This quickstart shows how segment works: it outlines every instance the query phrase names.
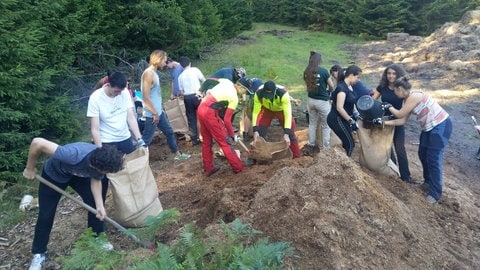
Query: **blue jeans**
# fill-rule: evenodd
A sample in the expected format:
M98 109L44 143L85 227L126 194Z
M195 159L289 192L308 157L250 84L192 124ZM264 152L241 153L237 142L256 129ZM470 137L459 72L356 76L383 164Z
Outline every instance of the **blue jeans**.
M32 247L32 253L34 254L46 252L50 234L52 229L58 203L62 195L56 191L44 184L40 183L38 192L39 204L39 210ZM96 207L92 192L91 193L90 178L84 178L72 176L68 183L59 183L49 177L46 173L42 172L42 177L64 190L69 186L73 188L82 198L83 202L95 209ZM98 233L104 232L104 222L96 218L95 214L88 212L88 227L92 228L93 232Z
M178 147L175 136L174 132L164 112L159 115L159 121L157 126L153 125L153 118L149 117L146 117L144 130L142 136L142 138L146 144L146 145L150 145L152 141L156 127L157 127L160 129L167 139L167 143L172 153L176 153L178 151Z
M424 181L429 185L429 189L428 194L438 200L439 200L442 194L443 177L442 179L443 171L443 157L444 151L450 137L452 130L452 123L450 118L448 118L428 132L422 132L420 136L420 143L418 152L419 158L422 164Z

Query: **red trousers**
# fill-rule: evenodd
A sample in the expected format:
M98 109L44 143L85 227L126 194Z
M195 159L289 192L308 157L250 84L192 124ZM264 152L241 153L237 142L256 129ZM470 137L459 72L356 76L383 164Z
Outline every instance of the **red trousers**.
M262 108L257 117L257 121L253 124L258 128L259 135L265 138L267 129L271 125L271 121L276 117L279 121L281 126L284 127L284 120L283 111L276 111L278 112L271 111L265 108ZM293 134L289 134L290 142L290 149L293 155L293 158L297 158L301 157L301 152L299 147L298 140L295 134L296 123L292 116L291 130Z
M200 126L200 132L203 138L202 145L202 157L205 174L212 171L214 167L214 157L212 147L212 139L216 141L222 150L227 160L236 174L244 169L244 165L237 155L234 149L227 141L228 134L224 123L219 115L219 111L209 107L209 105L217 101L212 97L208 97L208 99L203 101L199 106L197 111L197 115Z

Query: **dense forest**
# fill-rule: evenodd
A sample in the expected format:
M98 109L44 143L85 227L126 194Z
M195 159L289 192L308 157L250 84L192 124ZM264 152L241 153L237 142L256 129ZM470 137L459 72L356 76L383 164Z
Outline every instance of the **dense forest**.
M351 35L368 39L383 39L388 32L407 32L414 35L428 35L445 22L458 20L465 11L475 9L480 5L480 0L382 0L296 0L171 0L161 1L117 0L36 0L32 1L2 0L0 4L0 53L1 57L0 72L0 127L0 186L16 182L24 166L28 144L33 136L43 136L59 142L72 141L85 131L82 126L84 116L78 114L78 107L74 101L84 94L108 69L121 66L127 68L145 59L153 49L163 49L173 56L186 55L197 57L207 48L235 36L242 31L251 29L253 22L271 22L296 26L312 30Z

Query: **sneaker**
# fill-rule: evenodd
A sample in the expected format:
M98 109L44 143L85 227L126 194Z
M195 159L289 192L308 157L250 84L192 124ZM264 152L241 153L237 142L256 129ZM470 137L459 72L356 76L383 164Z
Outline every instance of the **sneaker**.
M101 245L101 249L105 251L111 251L115 248L113 246L110 242L106 242Z
M426 197L427 202L431 204L432 204L432 205L437 203L437 201L433 196L429 195Z
M208 177L212 175L220 170L220 166L216 165L214 165L214 167L210 172L206 173L207 178Z
M45 254L35 254L33 257L31 264L29 268L29 270L41 270L46 258L45 259Z
M112 244L108 241L98 238L96 240L100 246L100 248L104 251L112 251L114 248Z
M189 159L191 156L192 155L181 153L179 154L175 157L175 161L181 161Z

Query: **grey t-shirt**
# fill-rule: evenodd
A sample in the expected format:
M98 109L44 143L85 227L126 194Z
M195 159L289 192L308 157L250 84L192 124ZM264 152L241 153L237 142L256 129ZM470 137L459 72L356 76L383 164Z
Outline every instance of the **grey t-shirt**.
M92 151L98 147L93 144L82 142L77 142L75 143L67 144L62 146L58 146L53 156L46 161L43 169L46 174L59 183L66 183L74 176L85 178L93 178L99 180L103 178L105 174L102 174L90 166L89 157Z

